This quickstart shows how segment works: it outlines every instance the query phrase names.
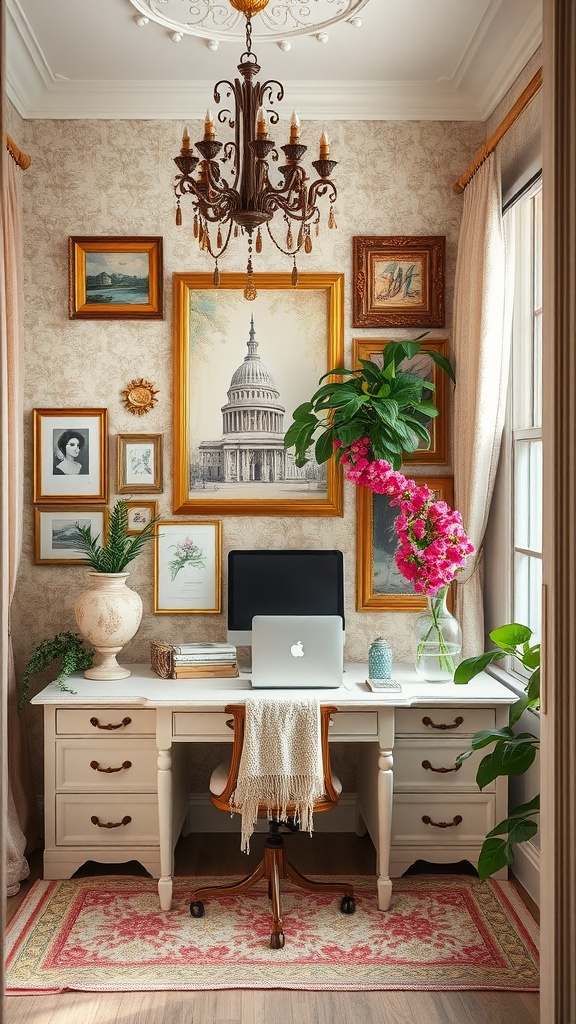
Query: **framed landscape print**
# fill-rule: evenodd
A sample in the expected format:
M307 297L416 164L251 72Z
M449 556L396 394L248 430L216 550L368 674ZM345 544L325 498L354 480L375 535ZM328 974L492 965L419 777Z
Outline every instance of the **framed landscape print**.
M136 500L132 501L126 501L126 505L128 516L128 523L127 534L132 535L139 534L146 525L158 515L158 503L154 500Z
M162 237L134 236L77 236L69 238L69 317L75 319L162 319L163 280Z
M444 327L444 295L445 236L354 236L353 241L353 327Z
M162 434L117 434L116 439L116 491L120 494L158 493L162 491Z
M427 603L425 595L415 594L412 585L398 570L394 558L397 546L397 537L394 527L394 520L399 513L396 506L391 507L389 496L372 492L369 488L360 486L357 490L357 611L383 610L390 611L412 611L424 609ZM426 477L414 478L418 485L427 484L437 498L453 505L453 477Z
M415 357L403 360L399 365L402 370L417 374L435 385L434 392L424 392L424 398L431 400L439 411L439 416L432 418L421 418L430 433L430 447L426 448L422 440L419 447L410 455L404 455L405 463L443 464L448 462L448 377L426 353L433 350L447 358L447 340L434 339L421 341L422 348ZM359 359L370 360L382 367L382 352L391 339L353 339L353 368L360 368Z
M34 454L33 499L34 503L106 503L108 496L108 446L107 409L33 409L33 444Z
M333 459L320 466L313 460L302 469L295 467L293 453L284 449L284 435L292 420L292 412L316 392L320 378L330 369L343 364L343 274L301 274L298 286L293 288L289 274L255 274L257 297L252 303L244 299L245 274L222 274L220 287L214 288L211 274L174 274L175 351L174 356L174 512L180 514L219 514L327 516L342 515L342 472Z
M221 613L221 521L196 521L185 522L160 521L156 526L157 532L155 543L154 613Z
M34 508L34 560L36 564L86 564L86 558L81 556L76 546L77 534L75 526L91 526L92 535L101 543L105 542L108 519L108 507L90 506L74 508L60 507Z

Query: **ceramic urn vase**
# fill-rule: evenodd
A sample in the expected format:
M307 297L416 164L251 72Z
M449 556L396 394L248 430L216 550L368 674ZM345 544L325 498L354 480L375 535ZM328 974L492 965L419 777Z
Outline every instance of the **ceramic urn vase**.
M126 585L127 573L111 573L89 572L91 587L79 595L75 604L75 618L82 636L97 650L93 666L83 672L85 676L92 679L105 680L120 679L131 675L131 671L118 664L116 656L138 630L142 616L142 601L139 595Z

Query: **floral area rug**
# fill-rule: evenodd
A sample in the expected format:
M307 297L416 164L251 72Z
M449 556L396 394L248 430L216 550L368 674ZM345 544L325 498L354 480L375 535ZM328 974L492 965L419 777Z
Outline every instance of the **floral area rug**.
M394 881L391 908L386 912L378 911L375 880L365 876L353 878L357 910L352 916L340 913L338 896L309 894L287 886L283 893L284 949L272 951L268 946L271 922L265 882L242 895L205 901L206 915L198 920L189 914L189 893L198 885L222 883L223 879L175 878L172 911L160 911L156 883L153 879L122 876L36 882L9 927L7 939L7 992L13 994L67 991L201 990L238 988L332 990L500 990L533 991L538 990L537 926L510 882L481 882L468 875L414 875Z

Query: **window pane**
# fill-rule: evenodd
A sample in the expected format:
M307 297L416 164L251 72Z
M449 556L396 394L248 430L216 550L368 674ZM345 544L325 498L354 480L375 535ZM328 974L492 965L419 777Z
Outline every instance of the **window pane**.
M541 601L542 567L541 559L516 552L515 559L514 586L514 610L513 617L515 621L528 626L533 632L532 642L539 642L541 635Z
M540 552L542 549L542 443L540 439L516 439L514 443L515 478L514 485L514 547Z

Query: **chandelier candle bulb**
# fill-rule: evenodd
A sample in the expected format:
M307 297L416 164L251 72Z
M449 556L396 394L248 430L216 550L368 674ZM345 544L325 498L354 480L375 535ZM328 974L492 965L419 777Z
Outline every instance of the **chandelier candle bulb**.
M212 112L208 109L206 113L204 124L204 141L213 141L215 137L215 128L214 123L213 116Z
M328 134L324 131L321 136L320 143L319 156L320 160L324 160L329 158L330 154L330 148Z
M267 124L265 115L263 107L259 107L257 114L257 133L256 135L257 139L266 139L268 134L267 129Z
M298 116L296 112L294 111L291 116L290 123L290 144L299 143L300 133L300 121Z

